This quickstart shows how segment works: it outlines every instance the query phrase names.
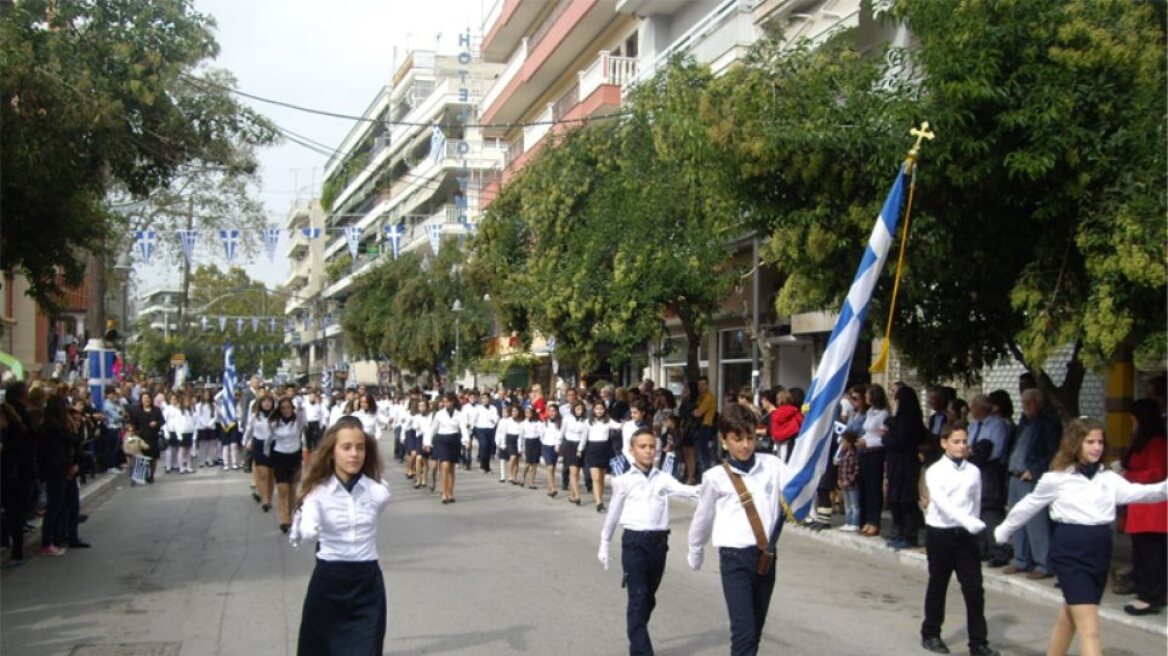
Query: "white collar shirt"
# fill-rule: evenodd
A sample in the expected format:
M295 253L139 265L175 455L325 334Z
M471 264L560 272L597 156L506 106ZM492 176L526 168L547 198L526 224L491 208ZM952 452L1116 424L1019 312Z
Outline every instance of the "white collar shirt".
M534 421L525 420L520 425L520 433L524 440L536 440L540 439L543 431L544 424L538 420Z
M455 410L451 412L444 409L440 409L433 414L433 426L432 431L434 435L443 435L458 434L462 439L466 439L467 435L466 423L461 410Z
M587 442L594 443L607 442L609 438L609 430L621 430L621 424L614 420L609 419L597 420L588 420L587 429Z
M558 448L563 440L563 420L559 426L550 420L544 422L540 437L541 445Z
M662 531L669 529L669 496L676 496L694 498L698 497L700 487L683 485L672 476L654 468L649 470L648 475L634 465L622 474L613 478L612 494L607 515L601 531L601 541L609 542L618 524L627 530L642 531Z
M324 416L325 410L321 402L305 402L303 406L306 421L310 423L315 422L320 423Z
M482 430L492 430L497 426L499 419L497 411L493 405L480 405L475 407L474 424L474 428Z
M243 442L246 444L249 439L265 441L269 438L271 431L271 426L267 417L260 415L253 415L247 424L244 435Z
M994 532L1001 543L1036 514L1049 506L1051 520L1061 523L1087 525L1102 525L1114 522L1116 505L1139 503L1153 503L1168 500L1168 481L1149 484L1132 483L1111 470L1100 470L1090 479L1072 467L1059 471L1049 471L1041 476L1034 490L1013 506L1004 522Z
M505 417L499 421L496 431L496 435L506 437L504 436L513 435L518 436L520 433L520 423L515 420L511 417Z
M691 523L688 539L690 553L700 553L708 540L716 547L744 548L758 545L749 520L732 482L722 466L708 469L704 474L697 508ZM780 498L785 465L774 455L758 453L754 455L755 463L749 472L740 477L752 497L764 530L769 538L774 529L780 510Z
M376 538L379 519L391 496L388 484L383 480L375 482L365 477L358 480L350 493L335 475L312 490L305 498L303 505L296 513L290 533L290 542L297 547L304 541L316 540L320 546L315 557L324 561L364 562L377 560Z
M199 402L196 406L196 427L200 430L209 430L214 427L216 415L216 406L214 402L209 403L205 402Z
M588 429L588 425L586 421L569 415L565 415L563 426L564 440L573 442L580 443L586 440Z
M872 449L883 448L882 431L885 421L889 416L888 410L870 408L867 413L863 422L863 428L864 432L862 436L867 449Z
M306 421L302 412L298 411L293 416L292 421L285 422L279 416L271 423L272 450L284 454L299 453L302 447L302 436Z
M979 468L966 460L957 463L946 455L925 470L925 479L929 497L925 518L927 526L938 528L959 528L966 527L971 519L979 519L981 499L981 480Z

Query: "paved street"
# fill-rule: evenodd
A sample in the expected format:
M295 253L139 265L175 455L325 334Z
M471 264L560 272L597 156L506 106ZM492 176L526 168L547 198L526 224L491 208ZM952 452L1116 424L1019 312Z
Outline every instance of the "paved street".
M294 654L300 610L313 560L311 547L292 550L277 530L275 514L264 514L248 495L248 476L215 470L190 476L159 475L156 486L130 488L127 481L91 513L83 534L95 548L71 551L62 558L34 557L26 566L3 574L0 650L4 655L125 654ZM410 489L396 465L387 474L394 496L383 520L379 547L389 600L388 654L624 654L624 593L620 586L619 539L613 549L614 569L604 572L594 558L601 517L589 506L578 508L539 492L499 485L496 476L460 471L456 505L442 506L435 495ZM834 655L871 654L922 654L917 636L926 574L920 569L886 562L850 549L822 544L793 529L780 542L779 577L762 653ZM726 654L728 631L714 551L708 549L706 569L695 574L684 565L684 537L693 505L675 501L669 565L650 629L660 655ZM992 644L1012 655L1042 655L1053 612L1049 607L990 590L987 605ZM1164 654L1164 637L1104 622L1105 653L1113 656ZM944 637L956 653L964 653L964 610L954 581ZM76 645L137 644L139 649L74 650Z

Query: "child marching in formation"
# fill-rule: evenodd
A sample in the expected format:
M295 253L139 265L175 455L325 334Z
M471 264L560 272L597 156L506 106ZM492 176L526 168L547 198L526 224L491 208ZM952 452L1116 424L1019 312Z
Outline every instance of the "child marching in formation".
M586 404L581 401L575 401L570 408L570 416L564 418L563 439L561 446L561 454L563 458L563 466L569 471L569 501L577 506L581 505L580 490L580 471L587 439L588 427L586 419Z
M563 439L563 420L561 416L559 407L554 403L547 406L547 419L544 423L540 439L543 463L544 462L548 496L554 498L559 495L555 485L555 475L559 449Z
M217 410L211 389L205 389L195 407L196 429L196 442L198 449L197 459L201 467L208 468L213 467L218 459L219 443L216 426Z
M243 438L245 449L251 453L253 460L253 499L260 504L264 512L270 511L274 485L271 472L270 460L267 455L266 443L270 439L271 431L270 419L275 409L273 398L269 395L265 394L252 401L252 415L247 424Z
M589 470L593 485L593 493L597 512L604 512L606 508L603 502L605 477L609 467L609 461L613 455L610 438L610 431L621 431L621 424L609 417L605 404L601 401L594 404L592 417L588 421L587 439L584 451L586 464Z
M535 483L541 452L541 440L543 429L543 424L540 420L538 412L534 406L530 406L524 410L524 418L520 425L520 435L522 439L524 462L521 484L533 490L538 488Z
M454 494L456 464L460 461L463 448L469 448L469 437L466 422L460 409L457 394L448 392L441 397L439 409L434 415L427 445L432 454L431 461L437 463L443 505L456 502Z
M518 405L512 405L507 410L507 416L499 422L496 431L496 444L501 446L498 451L500 463L500 483L510 482L517 485L518 472L519 446L521 428L520 423L523 417L522 410Z

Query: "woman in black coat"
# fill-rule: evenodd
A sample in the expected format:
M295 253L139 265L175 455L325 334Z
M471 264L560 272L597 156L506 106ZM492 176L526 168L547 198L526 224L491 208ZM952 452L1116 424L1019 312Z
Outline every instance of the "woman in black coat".
M150 458L149 469L146 480L147 483L153 483L155 471L160 452L160 439L161 427L165 423L160 409L154 406L152 398L149 393L144 392L141 397L141 405L130 409L130 421L134 426L139 437L148 445L143 455Z
M893 522L893 535L889 545L897 549L918 547L918 533L924 523L919 505L918 481L921 469L918 451L926 436L926 430L918 397L913 388L898 382L894 396L894 415L890 420L891 424L883 438L886 454L886 466L888 485L888 500Z

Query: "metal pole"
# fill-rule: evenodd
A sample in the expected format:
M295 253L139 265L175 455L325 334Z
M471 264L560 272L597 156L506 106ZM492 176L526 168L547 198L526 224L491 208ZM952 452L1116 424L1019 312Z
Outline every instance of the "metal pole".
M457 381L461 373L459 369L460 353L460 315L456 313L456 332L455 336L456 340L455 351L455 385L457 388Z
M758 404L761 390L760 361L760 342L761 336L759 330L760 326L759 311L760 298L759 251L759 239L756 235L752 240L752 262L753 266L752 287L752 386L755 404Z

